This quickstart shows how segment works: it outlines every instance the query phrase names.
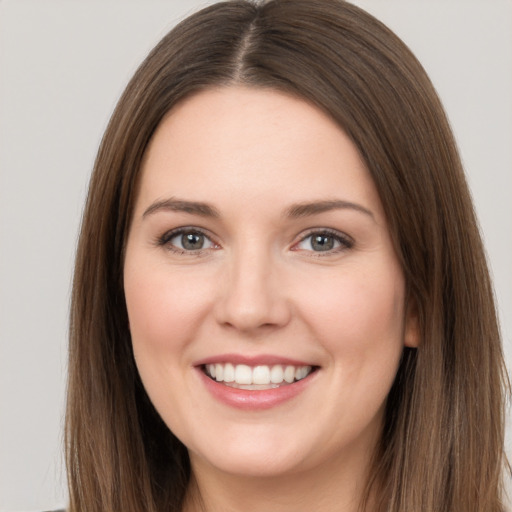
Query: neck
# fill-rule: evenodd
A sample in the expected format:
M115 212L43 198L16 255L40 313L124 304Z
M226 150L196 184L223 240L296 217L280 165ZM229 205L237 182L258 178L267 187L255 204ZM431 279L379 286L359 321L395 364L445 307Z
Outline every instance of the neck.
M340 461L333 461L320 469L314 468L286 475L258 476L248 476L231 474L213 468L204 461L196 461L192 455L191 459L193 471L183 512L258 512L262 510L269 512L307 511L324 512L357 512L373 510L374 497L369 496L366 507L362 507L368 476L369 458L365 461L353 461L349 464L345 463L340 466Z

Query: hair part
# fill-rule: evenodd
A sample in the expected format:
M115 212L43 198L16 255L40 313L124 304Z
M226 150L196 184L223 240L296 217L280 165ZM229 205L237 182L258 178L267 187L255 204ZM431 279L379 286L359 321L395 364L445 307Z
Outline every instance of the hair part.
M400 39L373 17L347 2L335 0L272 0L264 3L236 0L210 6L181 22L154 48L130 81L114 112L99 149L90 184L77 253L72 297L66 439L71 512L180 511L190 477L190 465L186 448L163 423L142 386L133 357L123 287L123 258L145 149L161 120L179 102L203 89L236 85L269 88L302 98L326 112L347 133L357 147L378 189L407 285L408 302L417 314L422 339L418 349L405 349L397 377L388 398L384 431L373 461L367 491L376 491L381 511L502 512L501 479L504 462L504 393L506 378L492 288L471 199L450 127L434 88L420 64Z

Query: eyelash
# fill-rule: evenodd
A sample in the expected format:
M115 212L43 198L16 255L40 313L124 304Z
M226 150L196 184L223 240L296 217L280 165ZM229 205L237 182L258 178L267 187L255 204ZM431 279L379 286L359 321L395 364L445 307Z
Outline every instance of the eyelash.
M156 239L156 245L165 247L170 251L176 254L181 254L189 256L200 256L210 249L210 248L194 250L188 250L182 249L170 243L172 239L184 234L199 235L203 236L206 240L210 241L213 245L217 246L218 244L212 240L212 237L207 234L202 229L194 227L182 227L167 232Z
M351 249L354 245L353 240L347 236L333 229L324 228L322 229L310 229L298 242L294 243L291 249L293 251L302 251L297 246L315 235L320 237L322 236L334 239L340 246L323 251L303 250L313 257L324 257ZM189 256L201 256L207 251L211 249L211 247L194 250L186 250L178 247L170 243L172 239L184 234L199 235L203 236L213 245L218 247L218 245L206 232L199 228L195 227L182 227L166 232L155 241L157 246L165 247L170 251L177 254L181 254Z
M320 251L306 250L309 254L310 257L327 257L331 255L339 253L352 248L355 245L352 239L338 231L327 228L323 228L319 229L311 229L292 247L295 247L314 236L322 236L334 239L335 242L339 243L339 246L325 251ZM297 251L302 249L291 249Z

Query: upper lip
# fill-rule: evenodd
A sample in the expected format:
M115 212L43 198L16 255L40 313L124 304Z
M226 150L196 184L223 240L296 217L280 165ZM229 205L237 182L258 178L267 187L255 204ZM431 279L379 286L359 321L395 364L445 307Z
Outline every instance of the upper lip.
M193 366L202 366L210 364L220 364L224 363L241 364L249 366L268 365L266 366L279 365L304 366L316 366L310 362L298 360L292 358L269 354L253 355L248 355L230 353L226 354L222 354L206 357L195 362Z

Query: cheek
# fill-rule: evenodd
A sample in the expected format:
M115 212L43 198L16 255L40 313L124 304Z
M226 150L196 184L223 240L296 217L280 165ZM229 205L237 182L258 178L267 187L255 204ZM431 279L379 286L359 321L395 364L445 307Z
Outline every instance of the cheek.
M192 359L190 348L208 308L208 301L212 294L202 279L193 279L185 272L172 272L167 265L157 266L140 258L126 259L124 279L125 293L133 350L137 368L147 393L166 423L180 430L180 418L185 415L179 413L182 403L179 398L186 393L186 378ZM170 389L176 391L171 394Z
M125 292L131 335L135 353L139 356L143 352L165 358L166 353L175 357L177 352L182 354L183 349L191 340L200 320L206 313L211 292L203 279L200 287L201 279L190 279L185 272L172 272L165 266L155 268L136 261L128 261L125 270Z
M354 269L337 280L331 279L327 293L322 294L324 298L309 301L306 308L309 324L314 331L313 335L322 345L331 362L327 366L331 384L331 393L330 414L338 423L346 425L348 436L355 439L364 427L374 426L380 428L386 398L395 378L403 349L403 315L404 283L400 272L377 271L377 267L369 273L359 273Z
M404 282L400 271L390 271L389 267L381 270L376 264L369 273L355 268L326 280L323 287L323 292L315 294L303 293L304 300L302 309L307 316L309 325L314 329L316 337L336 361L346 364L354 363L375 364L376 368L386 360L394 363L401 353L403 345L403 322Z

